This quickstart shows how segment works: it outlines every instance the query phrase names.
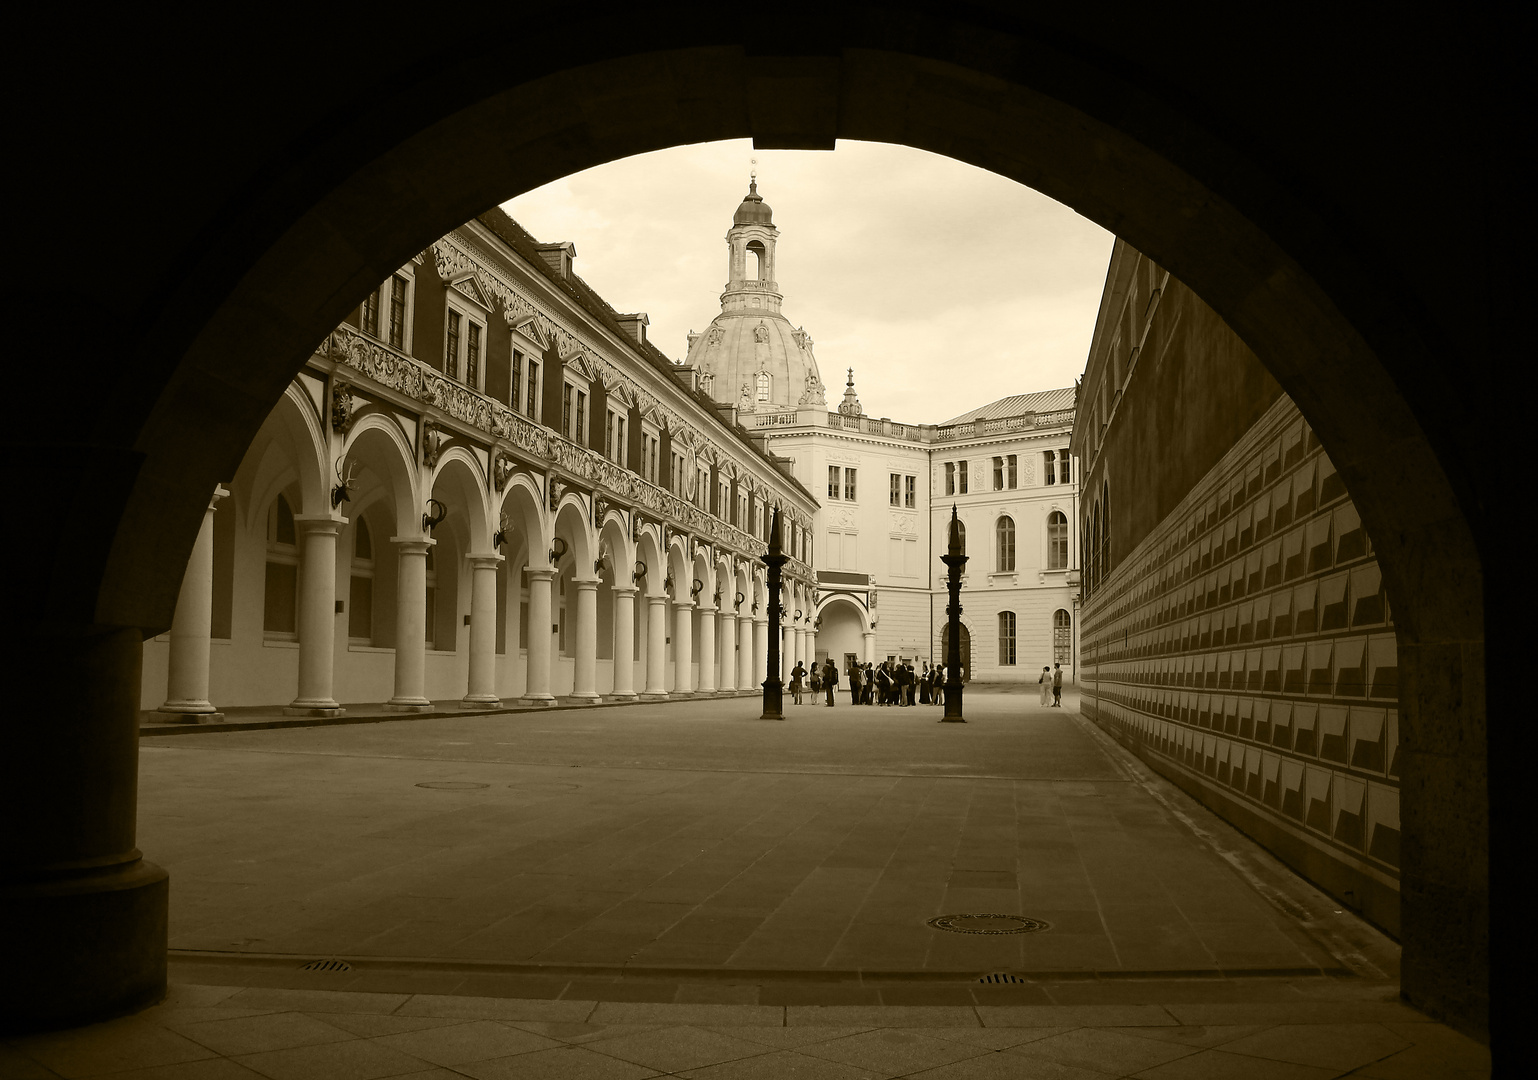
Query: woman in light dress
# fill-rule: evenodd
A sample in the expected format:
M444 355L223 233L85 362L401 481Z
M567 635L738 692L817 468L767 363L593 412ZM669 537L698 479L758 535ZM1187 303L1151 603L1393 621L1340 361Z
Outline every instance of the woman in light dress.
M1050 667L1044 667L1039 678L1040 690L1040 705L1049 706L1052 701L1052 689L1053 681Z

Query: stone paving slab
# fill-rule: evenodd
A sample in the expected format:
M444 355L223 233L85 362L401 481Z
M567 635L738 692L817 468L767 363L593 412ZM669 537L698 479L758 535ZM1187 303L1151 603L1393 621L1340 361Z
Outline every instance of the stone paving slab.
M970 698L968 725L938 724L936 709L794 708L785 724L758 722L751 698L484 716L429 715L411 722L236 732L146 743L141 752L140 845L172 873L171 947L178 951L391 960L419 958L523 965L525 978L560 969L991 973L1333 972L1342 964L1145 791L1112 744L1068 709L1043 709L1026 696L993 693ZM1051 925L1037 934L986 936L937 932L926 920L955 912L1021 913ZM454 979L424 971L386 976L362 970L350 990L461 993ZM909 1002L946 1004L931 992Z
M190 1080L245 1077L337 1077L488 1078L723 1077L729 1080L778 1080L785 1077L923 1077L927 1080L1050 1077L1376 1077L1385 1080L1481 1080L1491 1074L1489 1051L1468 1038L1428 1020L1188 1026L1157 1006L1110 1006L1098 1014L1073 1005L1027 1015L1009 1010L934 1008L841 1010L842 1023L828 1023L831 1014L794 1008L703 1013L695 1005L651 1006L644 1016L594 1002L558 1002L288 991L175 983L165 1002L128 1018L81 1028L0 1041L0 1075L18 1080L109 1076ZM234 1019L187 1021L188 1010L218 1009L238 1000L261 1008ZM567 1019L524 1014L562 1005ZM1107 1022L1128 1017L1127 1008L1140 1009L1131 1025Z

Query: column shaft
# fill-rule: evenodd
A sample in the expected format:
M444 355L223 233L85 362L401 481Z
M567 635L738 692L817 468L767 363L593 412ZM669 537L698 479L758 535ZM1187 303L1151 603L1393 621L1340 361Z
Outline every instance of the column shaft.
M298 696L285 710L286 714L334 713L341 709L333 697L333 672L336 629L336 540L344 521L327 516L297 516L294 523L302 530L300 574Z
M692 601L677 601L675 608L674 653L675 659L675 685L673 691L673 696L687 696L692 694L694 686L692 652L692 613L694 605Z
M719 616L720 630L718 638L719 660L719 691L723 693L734 693L737 687L738 666L736 653L737 621L735 613L730 611L722 611Z
M614 588L614 672L612 697L629 700L635 698L634 628L634 601L638 590L634 586Z
M740 614L738 618L738 659L739 677L738 681L740 689L750 691L754 689L754 636L753 621L750 614Z
M428 711L433 704L424 694L425 671L426 601L426 552L435 541L417 537L391 537L397 548L398 558L394 694L385 707L392 711Z
M550 567L537 568L532 566L528 568L529 613L528 626L526 689L523 701L527 703L549 704L555 701L551 689L552 637L552 581L555 571Z
M213 517L217 503L228 492L219 487L207 509L184 576L171 627L166 700L159 710L168 719L221 719L222 715L209 700L209 671L213 583Z
M701 694L714 694L717 688L716 669L717 656L715 635L717 611L713 605L700 605L700 641L699 645L700 665L698 689Z
M597 612L597 589L599 582L595 579L582 579L573 581L576 588L576 628L573 698L596 700L600 697L596 688Z
M498 615L497 592L497 567L504 557L494 553L472 553L466 560L471 572L471 610L469 667L466 696L460 701L463 707L499 706L501 702L495 690L496 630Z
M667 609L668 599L667 595L648 595L646 599L648 606L648 617L646 647L646 681L644 697L651 700L661 700L667 698L666 671Z
M865 662L873 664L876 660L876 636L873 630L863 632L863 638L865 657Z
M754 618L754 655L755 685L760 685L768 679L768 637L770 630L766 616Z

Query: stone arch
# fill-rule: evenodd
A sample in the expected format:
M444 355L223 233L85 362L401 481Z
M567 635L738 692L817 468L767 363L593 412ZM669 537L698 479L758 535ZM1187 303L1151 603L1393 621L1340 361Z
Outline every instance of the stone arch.
M1048 28L996 12L984 22L965 8L891 8L892 18L787 13L784 30L807 44L796 56L742 58L746 33L727 11L704 17L683 6L659 11L641 36L621 22L553 12L543 32L573 47L543 66L489 65L476 47L435 65L408 51L367 87L319 87L287 126L242 123L268 106L233 66L199 95L243 139L238 164L211 132L180 156L152 137L122 171L144 177L142 192L198 156L208 159L209 211L146 202L140 211L177 258L142 264L120 304L87 316L120 327L121 377L76 425L113 486L109 552L60 546L57 574L26 585L22 617L153 632L168 626L183 568L212 486L229 474L294 371L368 287L467 215L545 180L628 154L710 138L755 135L768 145L828 148L836 138L902 142L1017 178L1111 228L1191 287L1254 349L1317 432L1358 505L1395 603L1402 667L1424 692L1407 700L1406 790L1425 793L1406 804L1406 991L1413 1000L1482 1016L1486 897L1485 583L1506 580L1485 562L1507 544L1501 470L1474 468L1478 420L1447 411L1447 356L1484 376L1485 319L1511 319L1428 280L1389 238L1422 207L1430 180L1393 182L1400 157L1353 150L1342 119L1319 114L1319 135L1296 123L1284 46L1240 22L1227 46L1255 72L1280 72L1275 91L1232 105L1186 61L1190 23L1110 28L1068 12ZM1456 89L1454 112L1471 105L1475 131L1494 88L1458 88L1471 48L1449 33L1445 56L1426 86ZM1458 270L1485 271L1495 241L1435 230L1437 255ZM1435 179L1496 200L1502 220L1505 176L1476 166L1438 172ZM607 114L616 85L653 104L633 123L602 125L572 119ZM1366 50L1355 77L1409 89L1380 54ZM747 80L779 76L790 89L769 110ZM1329 71L1315 101L1343 100L1352 76ZM1457 160L1451 136L1426 134L1432 157ZM152 132L165 113L143 106L123 112ZM74 228L51 210L37 215L59 228ZM98 261L116 251L103 237Z
M562 556L561 562L572 566L579 577L592 577L597 545L588 521L588 511L581 498L573 493L563 498L552 518L550 541L558 537L566 541L568 549Z
M646 594L653 594L663 591L663 581L667 574L667 561L664 556L656 526L648 525L641 530L639 539L636 543L636 561L644 565L646 573L638 582Z
M465 447L451 447L442 453L433 471L431 485L432 497L437 498L447 506L450 519L458 511L463 520L454 525L455 531L463 530L463 537L467 546L465 554L490 550L492 534L497 530L487 498L487 480L478 460Z
M393 523L397 536L414 536L420 533L425 497L420 494L419 477L413 448L398 423L387 415L375 413L360 419L349 432L343 455L343 473L355 462L359 467L359 485L365 497L391 499Z

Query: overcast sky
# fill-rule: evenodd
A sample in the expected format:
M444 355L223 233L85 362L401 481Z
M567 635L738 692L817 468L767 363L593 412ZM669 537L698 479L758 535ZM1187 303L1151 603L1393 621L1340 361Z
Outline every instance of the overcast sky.
M647 311L650 341L675 360L686 353L686 331L702 331L720 311L719 295L727 279L726 232L754 169L778 230L777 273L787 319L809 332L833 408L851 366L865 413L915 423L937 423L1000 397L1070 385L1083 370L1114 236L1038 192L989 172L923 151L884 144L841 141L836 151L757 151L745 140L687 146L636 156L569 176L505 203L503 208L540 241L574 241L577 272L620 312Z

